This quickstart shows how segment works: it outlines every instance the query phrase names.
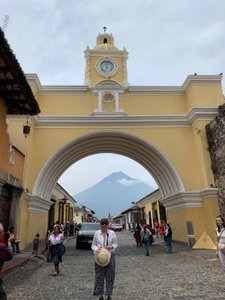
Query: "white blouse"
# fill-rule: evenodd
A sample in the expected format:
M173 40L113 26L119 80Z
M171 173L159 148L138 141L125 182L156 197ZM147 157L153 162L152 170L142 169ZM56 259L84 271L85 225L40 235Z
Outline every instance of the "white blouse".
M54 245L62 243L63 237L61 232L60 234L56 236L53 234L50 235L49 239L48 239L51 245Z
M95 252L97 249L102 248L107 245L110 246L114 247L113 248L113 249L109 251L113 253L118 246L117 239L115 232L111 230L107 230L107 234L105 240L102 234L101 230L97 230L94 235L91 248Z

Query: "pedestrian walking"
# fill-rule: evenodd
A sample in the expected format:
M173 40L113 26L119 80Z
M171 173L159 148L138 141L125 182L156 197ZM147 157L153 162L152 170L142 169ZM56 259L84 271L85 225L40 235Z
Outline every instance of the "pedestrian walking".
M36 256L38 255L38 251L39 241L40 236L39 233L37 233L34 238L33 241L33 255Z
M7 246L8 239L10 235L11 239L11 243L13 250L14 255L18 254L19 252L20 254L19 243L20 245L20 240L16 239L15 237L14 230L15 232L15 227L13 226L11 226L8 231L8 232L5 233L5 242Z
M148 228L147 229L148 225L146 224L145 224L142 229L141 232L141 238L143 245L144 243L145 251L145 255L148 256L149 256L149 252L150 240L152 234Z
M217 215L216 222L217 227L216 229L217 241L216 254L224 268L225 271L225 222L224 218L220 215L218 217ZM225 288L224 287L222 291L225 292Z
M157 219L154 219L153 223L155 235L156 235L156 238L158 238L159 228L159 223Z
M169 222L167 222L165 228L165 238L167 249L167 253L171 254L172 252L172 230L170 225Z
M8 238L7 245L5 243L1 242L0 245L0 274L1 276L1 271L3 267L5 261L11 260L13 256L13 249L11 244L14 238L14 237L11 233ZM7 300L6 292L4 291L2 279L0 277L0 299L3 300ZM0 222L0 241L2 238L2 236L4 232L4 228L2 224Z
M161 242L164 242L165 241L164 236L165 238L165 221L161 219L160 222L159 227L159 231L161 239Z
M118 245L117 243L117 239L116 235L114 231L108 229L108 221L105 217L100 221L101 229L95 232L95 233L91 247L94 253L95 263L95 280L93 296L99 296L99 299L102 300L104 299L104 280L106 283L105 296L107 296L107 300L111 300L111 298L114 286L115 276L115 251Z
M141 239L141 228L139 223L138 223L135 230L134 235L134 236L137 246L142 246Z
M61 232L60 230L60 226L58 225L54 225L54 229L53 233L49 236L49 243L48 252L52 253L51 254L51 258L54 264L55 269L53 275L53 276L57 276L59 273L59 263L62 262L62 250L63 246L64 232Z

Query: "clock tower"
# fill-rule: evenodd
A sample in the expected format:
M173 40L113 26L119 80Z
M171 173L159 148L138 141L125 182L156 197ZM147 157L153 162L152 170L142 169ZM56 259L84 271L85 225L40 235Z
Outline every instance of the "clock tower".
M98 35L97 37L96 46L91 50L88 46L85 51L86 66L85 73L85 83L91 90L93 95L97 96L97 108L94 104L95 109L94 110L95 113L121 113L123 110L119 106L120 97L124 92L128 84L127 79L127 65L128 53L125 48L125 46L123 50L119 50L114 44L114 39L112 35L105 32L107 27L103 27L104 33Z

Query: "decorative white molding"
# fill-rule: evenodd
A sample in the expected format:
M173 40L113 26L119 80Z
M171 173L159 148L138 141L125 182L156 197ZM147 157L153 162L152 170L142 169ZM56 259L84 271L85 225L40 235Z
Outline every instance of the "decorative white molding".
M109 47L108 49L91 49L91 56L97 57L101 57L107 53L108 56L116 58L121 57L123 55L123 51L117 49L113 47L114 48Z
M72 126L98 124L110 123L115 124L122 124L132 126L178 126L189 127L197 120L205 120L209 121L214 118L217 114L217 108L205 108L194 108L186 115L161 115L156 116L152 115L136 116L130 116L125 112L118 112L112 116L112 114L104 112L104 115L100 112L93 113L89 116L49 116L39 115L31 117L33 124L37 127L52 126L61 127ZM26 116L9 116L8 118L23 118ZM105 117L102 116L105 115Z
M178 86L128 86L127 88L131 95L184 95L185 93L185 92L182 87Z
M128 90L132 95L139 94L159 95L172 94L183 94L191 82L194 85L221 85L222 75L189 75L181 86L128 86ZM57 85L53 86L49 85L43 86L38 78L37 74L26 74L27 81L31 83L34 82L40 94L49 93L83 93L88 90L88 86L83 85L81 86L74 85L67 86L63 86ZM107 51L103 50L99 52L105 53ZM110 59L114 57L113 55L110 55ZM99 54L99 57L102 57L102 54ZM117 51L120 52L123 54L123 51ZM119 56L114 56L117 57Z
M86 58L86 62L85 73L85 85L89 86L90 88L91 84L91 68L90 59L90 55L88 55L84 58Z
M191 82L192 85L221 85L222 77L224 76L220 75L189 75L184 82L182 86L183 90L186 90L188 86Z
M9 161L11 165L14 165L15 163L15 151L12 144L10 144L9 149L10 156Z
M169 210L175 210L183 208L191 208L202 207L202 200L206 198L212 197L216 197L218 193L218 189L216 188L209 188L199 191L195 191L181 192L159 200L162 202L165 207Z
M115 75L118 70L118 65L114 59L110 56L111 57L107 56L102 57L100 60L99 59L96 63L95 67L97 72L101 74L103 76L107 78ZM104 61L108 61L112 63L113 65L113 70L110 72L108 72L106 73L101 70L101 66L100 66Z
M40 213L44 214L48 213L48 211L51 205L52 205L52 201L49 200L45 198L35 195L34 195L27 193L29 194L25 194L24 198L27 202L28 206L28 211L31 212Z
M127 56L123 56L122 63L123 68L122 66L123 74L123 86L126 87L128 86L128 80L127 65L127 58L128 60Z
M37 75L38 74L26 74L26 78L30 84L34 83L36 86L37 91L34 91L37 93L41 95L50 94L52 95L57 94L57 95L62 94L82 94L88 91L88 86L84 85L53 85L55 86L49 85L42 85Z
M155 180L161 192L162 197L165 198L180 192L184 192L184 188L180 177L175 168L163 153L157 148L141 138L128 134L116 132L110 132L99 132L82 136L77 138L65 145L48 159L37 177L33 188L32 193L43 198L49 199L56 183L62 174L74 163L83 157L84 153L87 156L101 152L121 154L133 159L142 165L145 169L149 171Z
M102 94L102 101L106 103L110 103L115 102L115 98L117 94L115 92L109 91L104 91Z
M190 84L195 85L221 85L222 77L221 75L189 75L181 86L128 86L128 89L132 95L166 95L177 94L177 95L181 94L183 95Z
M120 118L122 116L126 116L126 113L121 110L119 111L94 111L91 115L91 116L96 117L98 117L102 119L107 118L108 120L108 117L116 118Z

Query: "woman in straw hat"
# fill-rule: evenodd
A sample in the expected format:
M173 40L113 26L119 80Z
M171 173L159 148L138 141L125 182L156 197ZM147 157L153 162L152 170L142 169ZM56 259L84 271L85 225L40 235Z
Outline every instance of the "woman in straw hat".
M92 250L94 251L95 267L95 280L94 291L93 295L98 296L100 300L104 300L104 279L106 282L106 292L107 300L111 300L111 297L113 290L115 278L115 249L118 247L116 234L111 230L108 229L108 220L104 218L100 221L101 229L95 232L92 244Z

